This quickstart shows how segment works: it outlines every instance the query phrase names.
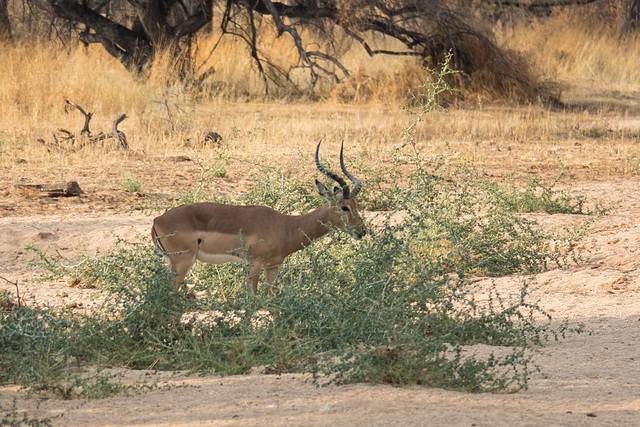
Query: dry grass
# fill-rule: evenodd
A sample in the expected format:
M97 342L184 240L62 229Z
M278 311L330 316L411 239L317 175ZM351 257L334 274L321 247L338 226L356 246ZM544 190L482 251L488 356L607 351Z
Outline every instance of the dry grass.
M593 16L576 15L568 12L558 14L553 18L522 27L497 32L500 44L524 53L532 61L539 72L549 79L564 81L584 80L613 86L617 89L623 88L637 91L640 84L640 75L637 71L640 60L640 41L638 33L619 39L615 30L603 19L597 19Z
M26 160L23 170L68 170L96 165L126 169L126 165L143 175L153 174L153 167L171 156L184 155L205 163L217 157L221 148L204 142L205 133L212 130L222 135L230 156L286 163L309 157L318 139L327 140L326 157L336 154L341 139L364 161L381 161L388 157L389 149L402 141L402 132L413 119L401 108L407 88L424 78L424 72L408 59L365 61L365 55L352 45L343 48L354 75L341 85L323 89L321 101L260 100L262 81L232 38L212 55L210 50L217 39L214 33L197 43L200 71L213 67L216 71L209 83L217 91L195 92L174 84L167 86L168 58L161 58L149 82L135 81L118 63L97 47L61 51L58 47L26 44L4 46L0 74L0 167L15 169L17 160ZM633 139L639 137L638 124L631 119L621 123L621 112L552 111L542 106L486 106L480 98L474 105L429 115L415 137L435 155L452 151L485 165L490 172L500 176L515 170L558 171L558 159L578 175L595 175L639 173L636 160L640 153ZM536 25L501 35L501 43L529 55L542 74L564 81L580 81L595 77L601 83L638 99L640 81L635 64L640 63L638 40L613 40L611 35L601 30L592 35L559 19L544 26ZM52 133L61 127L78 133L84 121L75 109L65 113L64 99L69 99L94 112L92 132L110 131L112 122L120 112L130 117L119 126L127 135L133 154L116 152L111 145L100 144L71 153L45 149L36 139L52 140ZM284 36L271 46L283 62L291 60L290 40ZM228 177L243 177L247 170L230 170Z

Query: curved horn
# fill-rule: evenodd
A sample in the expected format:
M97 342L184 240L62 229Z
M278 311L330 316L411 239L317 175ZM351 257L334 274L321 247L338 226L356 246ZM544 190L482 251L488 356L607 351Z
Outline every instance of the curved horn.
M361 181L349 173L346 169L343 158L343 143L341 146L340 159L340 163L342 171L348 179L350 179L355 185L353 190L349 194L347 198L355 198L361 189L362 185Z
M315 155L315 160L317 168L320 172L329 177L338 183L343 192L343 198L349 198L350 192L349 188L346 182L339 176L327 170L320 164L319 157L319 151L322 140L318 143Z

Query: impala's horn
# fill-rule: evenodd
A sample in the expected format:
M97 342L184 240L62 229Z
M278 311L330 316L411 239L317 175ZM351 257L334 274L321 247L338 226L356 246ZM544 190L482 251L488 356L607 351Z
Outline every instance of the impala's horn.
M343 154L343 143L341 146L340 159L340 163L342 171L346 177L354 183L354 187L352 191L344 198L355 198L360 191L362 186L362 182L347 171L344 163Z
M327 176L338 183L343 193L343 198L346 199L353 193L357 194L357 191L351 192L346 182L339 176L325 169L320 163L319 156L319 152L320 146L322 141L320 141L317 146L315 157L316 166L321 173ZM356 185L360 182L355 180L347 175Z

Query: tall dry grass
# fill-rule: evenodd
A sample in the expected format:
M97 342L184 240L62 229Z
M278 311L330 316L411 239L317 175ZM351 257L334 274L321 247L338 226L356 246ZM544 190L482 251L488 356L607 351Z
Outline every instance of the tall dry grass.
M136 84L128 73L120 67L116 60L103 53L96 45L87 49L79 47L66 50L55 44L46 45L30 42L25 42L14 45L4 45L2 51L3 60L0 64L0 73L3 77L0 87L0 113L6 123L14 123L22 129L38 129L44 124L65 122L62 116L64 105L63 99L71 99L108 117L121 111L123 107L138 108L140 100L144 98L144 88Z
M354 71L351 77L339 85L320 87L318 100L292 99L274 92L265 98L263 80L252 65L243 45L237 39L227 38L212 52L219 35L215 33L199 37L194 46L196 57L193 69L199 73L210 68L216 70L205 82L209 89L199 92L169 77L173 63L167 55L159 57L148 80L136 80L99 47L62 49L58 46L27 43L3 46L0 69L0 166L11 167L21 158L31 165L70 166L97 163L119 165L128 154L115 151L111 145L99 145L71 153L46 150L36 139L52 140L52 135L59 127L79 133L84 119L76 110L65 111L64 99L69 99L95 113L91 125L92 132L110 131L113 120L122 112L130 117L119 126L126 133L133 152L140 156L129 160L155 162L168 156L185 155L205 161L216 156L218 148L204 143L204 134L212 130L222 135L230 155L240 157L263 156L272 162L298 158L301 153L311 153L318 140L325 139L328 156L334 155L342 139L355 152L373 161L388 156L388 150L402 139L402 132L412 120L401 107L407 103L406 91L424 81L426 73L411 59L377 57L372 62L358 46L346 44L342 47L345 63ZM583 112L553 112L542 106L487 106L480 96L475 102L428 116L416 136L434 155L452 150L472 159L502 168L526 168L533 164L556 165L558 156L568 165L591 164L592 146L576 142L584 139L585 123L602 121L603 117ZM589 33L588 29L557 19L499 34L498 39L503 45L528 55L541 73L553 79L574 80L593 78L593 74L612 87L639 90L640 78L634 65L640 63L638 44L631 39L617 41L607 32ZM282 64L297 58L286 33L267 46ZM615 133L617 153L630 158L636 155L628 140ZM598 141L609 136L605 131Z
M637 90L640 85L640 74L637 69L640 62L640 35L630 34L620 39L614 28L603 19L597 19L597 14L588 15L565 12L548 19L534 22L530 25L496 31L500 44L525 54L534 65L537 70L547 78L554 80L569 81L584 80L628 89Z

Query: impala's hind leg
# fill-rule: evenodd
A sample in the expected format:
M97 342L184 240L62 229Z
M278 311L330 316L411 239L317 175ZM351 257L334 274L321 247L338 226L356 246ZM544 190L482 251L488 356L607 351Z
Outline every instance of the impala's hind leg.
M169 254L168 257L170 261L170 265L172 270L176 275L172 281L176 290L179 290L186 276L191 268L195 263L196 257L195 251L185 252L187 253L173 254Z

